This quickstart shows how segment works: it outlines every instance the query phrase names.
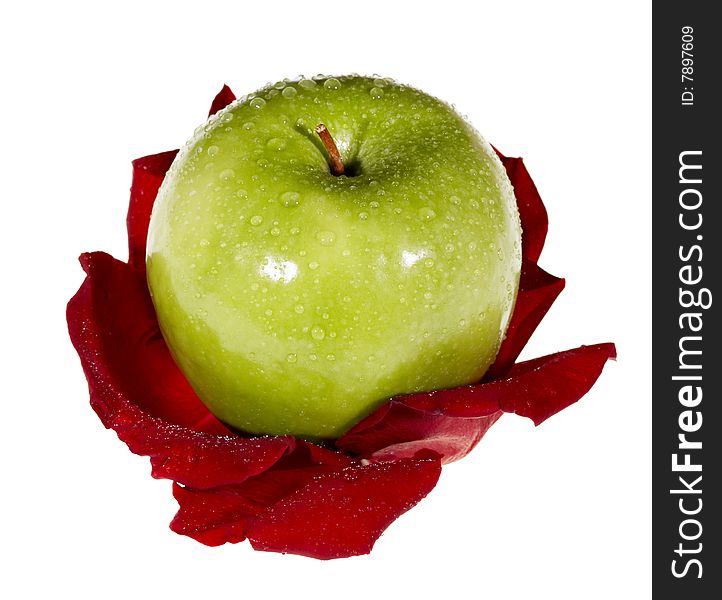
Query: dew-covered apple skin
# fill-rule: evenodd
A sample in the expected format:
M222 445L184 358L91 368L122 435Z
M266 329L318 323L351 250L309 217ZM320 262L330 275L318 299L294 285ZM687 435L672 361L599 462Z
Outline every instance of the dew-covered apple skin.
M148 240L147 271L149 286L164 337L178 365L209 409L230 426L256 434L291 434L312 439L337 437L393 395L451 387L479 380L495 358L508 323L517 291L521 260L521 229L512 187L494 150L448 105L413 88L385 80L354 76L278 83L234 103L201 126L176 159L161 188L153 210ZM326 124L347 166L347 175L331 175L324 148L313 130L318 123Z

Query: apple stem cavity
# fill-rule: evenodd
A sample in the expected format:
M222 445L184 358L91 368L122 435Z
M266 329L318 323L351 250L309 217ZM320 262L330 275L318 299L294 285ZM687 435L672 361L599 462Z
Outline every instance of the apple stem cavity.
M345 168L337 147L330 133L324 124L322 123L315 126L315 131L319 136L327 151L331 172L335 176L339 176L345 174Z

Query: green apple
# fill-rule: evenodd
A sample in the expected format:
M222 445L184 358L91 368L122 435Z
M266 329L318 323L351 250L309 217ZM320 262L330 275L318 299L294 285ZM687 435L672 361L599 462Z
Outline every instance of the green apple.
M509 321L517 291L521 260L521 229L513 189L494 150L451 106L414 88L383 79L351 76L278 82L233 103L199 128L177 157L163 183L153 210L148 240L147 277L161 329L176 362L206 406L229 426L256 434L292 434L309 439L336 438L393 395L452 387L478 381L495 359ZM335 175L330 165L334 150L316 132L323 123L339 151L345 174Z

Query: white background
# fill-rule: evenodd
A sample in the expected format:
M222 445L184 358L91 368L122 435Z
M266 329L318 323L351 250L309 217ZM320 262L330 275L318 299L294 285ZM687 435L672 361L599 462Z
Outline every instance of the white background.
M2 571L0 595L7 598L367 598L649 598L651 535L650 495L651 193L650 188L651 2L612 1L593 5L579 2L311 2L146 2L31 2L0 8L2 217L2 397ZM167 528L176 508L168 481L152 480L147 459L130 454L113 432L104 429L88 405L86 384L66 330L63 310L84 277L75 259L81 251L102 249L126 259L124 222L133 158L180 146L205 117L211 100L225 81L241 96L272 80L319 73L378 73L409 83L455 104L487 138L509 156L523 155L550 212L550 233L541 266L567 278L568 286L524 352L525 359L591 342L616 341L620 360L608 365L596 387L581 401L536 429L529 420L506 414L468 458L445 468L436 490L386 531L370 556L328 562L252 551L247 543L209 549Z

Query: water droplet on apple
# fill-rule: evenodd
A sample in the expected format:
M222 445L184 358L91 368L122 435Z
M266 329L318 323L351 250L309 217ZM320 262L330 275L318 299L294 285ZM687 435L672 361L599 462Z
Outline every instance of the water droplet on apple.
M317 86L316 82L310 79L301 79L298 84L299 86L300 87L306 90L311 90L317 87Z
M250 220L251 225L256 226L260 225L263 221L263 217L259 215L254 215Z
M319 243L323 246L330 246L334 244L336 240L336 235L334 232L327 230L322 230L317 233L316 237Z
M384 87L387 83L384 79L379 78L375 78L373 81L373 85L380 88Z
M266 102L263 98L259 97L255 97L249 103L251 107L257 109L261 109L265 106Z
M331 90L338 90L341 86L341 84L339 80L335 78L330 78L325 80L324 84L324 88Z
M300 203L300 194L296 192L292 191L287 191L281 195L281 201L284 207L297 207Z
M379 202L375 201L371 201L368 206L372 209L376 209L380 206Z
M315 261L310 261L312 262L309 262L308 266L310 270L314 270L318 269L319 265L319 263Z
M225 169L219 174L219 178L223 181L228 181L234 178L235 174L234 170L232 169Z
M292 98L296 96L297 95L297 91L294 87L289 85L282 90L282 96L286 98Z
M433 220L436 216L435 212L432 208L428 207L424 207L418 210L419 217L423 220L428 221Z
M327 360L331 362L335 361L336 360L336 356L333 354L328 354L326 357Z
M434 266L434 261L432 258L428 258L424 260L424 265L428 268L430 268Z
M287 362L292 363L296 363L297 361L297 355L294 353L289 353L286 358Z
M369 215L367 212L363 211L359 213L358 216L361 220L367 220L369 216Z
M207 154L211 157L213 157L217 155L219 151L219 147L216 145L211 145L207 150Z
M459 325L459 327L464 327L466 324L466 320L464 319L460 319L458 323Z
M303 305L299 304L297 305L296 305L294 309L297 314L303 314L305 309Z
M256 125L252 122L248 121L243 124L243 129L248 131L254 128L255 126Z
M384 90L379 87L375 87L371 88L370 93L372 99L380 99L384 94Z
M274 137L268 140L266 146L269 150L280 151L284 150L286 146L286 142L279 138Z
M375 355L372 354L367 357L368 362L374 362L376 358Z
M270 229L270 234L275 237L277 237L280 235L281 231L279 227L274 227Z
M325 330L321 327L317 325L313 327L312 326L311 333L312 338L319 341L324 339L325 335Z

